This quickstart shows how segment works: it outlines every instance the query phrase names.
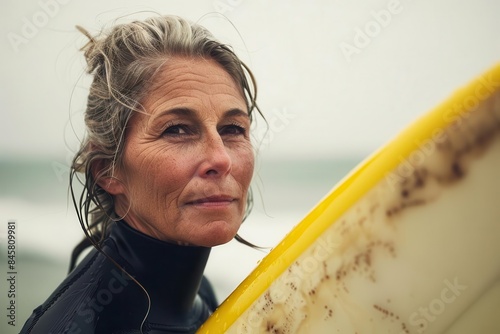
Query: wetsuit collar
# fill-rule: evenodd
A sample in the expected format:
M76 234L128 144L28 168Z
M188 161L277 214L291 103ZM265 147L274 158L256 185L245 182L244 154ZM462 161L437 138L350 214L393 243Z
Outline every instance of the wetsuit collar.
M124 220L116 223L111 230L110 237L115 243L119 253L127 262L125 269L141 283L148 293L151 299L151 318L161 317L166 312L180 316L190 312L194 304L211 248L191 246L182 246L158 240L131 228ZM161 314L156 314L155 310L161 310Z

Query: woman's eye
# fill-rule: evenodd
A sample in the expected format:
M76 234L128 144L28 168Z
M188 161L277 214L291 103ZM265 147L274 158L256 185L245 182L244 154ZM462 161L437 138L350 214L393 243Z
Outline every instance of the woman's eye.
M177 125L172 125L167 127L167 128L163 133L163 135L171 135L176 136L181 135L185 135L190 133L189 128L187 125L181 124L175 124Z
M242 126L235 124L230 124L232 125L227 125L222 128L221 131L221 135L245 135L246 133L246 129Z

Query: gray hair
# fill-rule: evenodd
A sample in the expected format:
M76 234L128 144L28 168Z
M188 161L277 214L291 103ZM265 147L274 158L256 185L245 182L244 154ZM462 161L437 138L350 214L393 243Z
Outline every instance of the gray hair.
M93 81L90 87L85 115L87 134L73 160L70 176L71 193L80 223L88 240L97 247L107 234L110 223L119 219L114 211L113 197L97 184L102 177L113 177L114 166L121 164L124 146L126 125L134 112L144 112L140 103L148 92L148 88L155 73L173 56L183 56L207 58L214 60L220 64L242 90L251 120L254 109L262 116L256 102L256 84L253 74L228 46L217 41L210 32L198 24L194 24L175 16L157 16L145 20L116 25L108 32L101 33L98 37L94 37L81 27L76 26L90 41L82 48L88 65L87 72L93 76ZM84 187L79 199L76 198L73 183L75 177ZM252 208L252 195L250 190L248 197L245 219ZM250 244L237 235L235 239L248 245ZM84 179L79 178L78 173L84 174ZM96 169L96 165L104 168Z

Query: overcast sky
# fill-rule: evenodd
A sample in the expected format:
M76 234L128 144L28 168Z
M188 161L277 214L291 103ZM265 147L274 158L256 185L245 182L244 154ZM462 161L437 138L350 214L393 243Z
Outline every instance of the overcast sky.
M0 156L35 157L65 157L75 150L77 139L71 127L80 135L88 81L82 74L84 63L78 48L86 42L73 26L78 23L93 33L112 23L115 18L126 16L123 20L149 16L155 13L176 14L205 25L219 38L235 47L238 54L250 65L258 80L260 105L269 120L270 132L261 151L272 156L312 157L368 154L393 137L409 123L447 97L450 93L500 60L500 2L493 0L399 0L335 1L194 0L188 1L156 0L22 0L3 0L0 23L1 46L0 133Z

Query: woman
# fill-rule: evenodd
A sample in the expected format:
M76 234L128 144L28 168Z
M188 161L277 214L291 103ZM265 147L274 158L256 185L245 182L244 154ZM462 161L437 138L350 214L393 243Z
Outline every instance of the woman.
M177 17L165 16L117 26L96 39L80 28L91 41L83 48L88 64L88 72L94 76L90 89L85 119L88 134L73 162L71 181L78 171L84 174L84 190L78 202L73 195L79 218L87 238L95 247L68 276L47 301L37 308L22 329L21 333L193 333L218 305L214 293L203 272L211 247L225 243L237 236L237 232L250 207L249 185L252 177L254 160L249 131L254 110L258 110L255 99L255 84L252 74L228 47L218 42L203 28Z

